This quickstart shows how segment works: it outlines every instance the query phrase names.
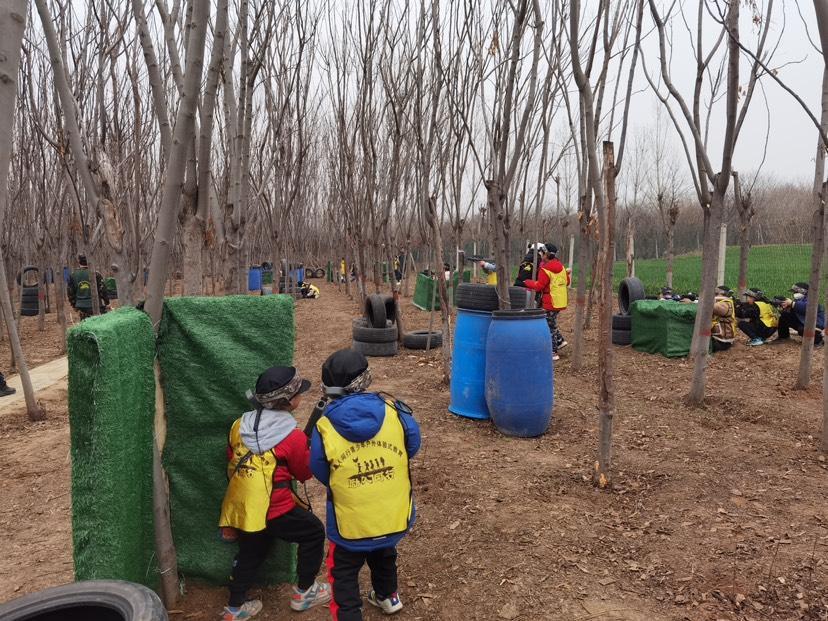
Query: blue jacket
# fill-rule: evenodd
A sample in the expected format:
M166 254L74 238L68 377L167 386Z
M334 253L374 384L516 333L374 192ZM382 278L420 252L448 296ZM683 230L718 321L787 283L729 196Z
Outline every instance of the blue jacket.
M793 312L802 324L804 325L808 300L807 296L799 300L794 301L792 307ZM816 327L820 329L825 329L825 318L824 307L820 304L818 306Z
M384 421L386 405L382 398L373 393L357 393L336 400L329 404L324 413L338 433L350 442L365 442L375 436L379 431ZM412 504L412 512L406 531L385 537L359 541L343 540L339 533L329 485L330 475L329 464L319 431L314 427L311 438L311 450L310 465L314 476L328 488L326 503L326 528L328 540L351 551L368 551L396 546L413 524L416 516L416 509ZM404 430L406 451L410 460L419 451L421 440L420 429L412 415L399 411L399 418Z

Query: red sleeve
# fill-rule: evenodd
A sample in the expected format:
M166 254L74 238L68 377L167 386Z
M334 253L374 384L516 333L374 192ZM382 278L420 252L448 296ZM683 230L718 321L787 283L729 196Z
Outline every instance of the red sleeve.
M284 449L284 459L287 461L288 469L293 477L301 482L307 481L312 475L310 468L310 449L307 441L307 437L301 430L296 429L284 440L278 446L277 450L280 454Z
M542 292L548 287L549 283L549 278L547 273L542 269L540 269L538 275L538 280L532 280L528 279L524 281L524 285L528 288L535 291Z

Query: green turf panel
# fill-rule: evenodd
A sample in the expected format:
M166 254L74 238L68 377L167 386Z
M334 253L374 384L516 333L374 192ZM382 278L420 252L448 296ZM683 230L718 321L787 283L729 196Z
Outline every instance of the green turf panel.
M660 354L670 358L684 357L689 354L697 308L696 304L685 304L670 301L638 300L631 305L631 342L634 349L647 353Z
M294 349L294 309L292 297L280 295L267 296L187 297L166 299L158 341L168 425L164 462L170 481L172 524L180 571L186 579L195 579L214 584L226 584L237 545L220 542L217 537L220 508L226 487L226 454L227 436L232 422L250 408L244 391L254 387L257 376L270 365L292 365ZM272 550L262 576L264 582L270 584L295 580L295 547L279 542Z
M125 308L80 322L67 335L69 377L69 409L72 473L72 516L75 574L76 580L99 579L122 579L153 586L158 575L153 559L152 492L152 431L155 386L153 377L154 339L151 323L145 314L132 308Z

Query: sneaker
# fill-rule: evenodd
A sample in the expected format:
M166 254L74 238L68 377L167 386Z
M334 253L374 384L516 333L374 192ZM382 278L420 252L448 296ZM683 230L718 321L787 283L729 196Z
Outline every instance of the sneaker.
M303 611L315 606L327 603L331 600L331 589L329 584L315 581L313 585L303 592L294 586L290 604L291 609L295 611Z
M556 361L560 360L560 356L556 353L554 353L552 357L553 362L554 361Z
M11 387L7 385L3 385L5 386L0 387L0 397L8 396L16 393L16 389Z
M760 338L756 338L751 340L748 344L750 346L761 346L765 344L764 340Z
M222 621L233 621L249 619L259 613L263 608L261 601L257 600L249 600L239 607L225 607L222 614Z
M567 346L568 346L568 342L566 340L562 340L557 346L557 347L559 350Z
M378 599L376 592L372 590L369 595L367 601L371 604L381 609L384 614L388 615L396 613L404 607L399 597L397 592L392 593L391 595L384 599Z

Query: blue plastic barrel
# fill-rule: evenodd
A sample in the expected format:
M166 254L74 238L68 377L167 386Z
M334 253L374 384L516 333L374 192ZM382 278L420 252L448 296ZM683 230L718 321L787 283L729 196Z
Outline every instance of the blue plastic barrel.
M489 412L485 398L486 340L492 318L492 312L458 309L453 345L449 411L460 416L476 419L489 419Z
M248 273L248 291L260 291L262 287L262 270L260 266L250 266Z
M552 416L554 391L554 371L552 359L552 342L544 310L522 310L494 311L486 343L485 394L488 407L492 420L499 431L509 436L528 437L539 436L547 430Z
M70 268L64 265L63 270L63 276L66 283L68 283L70 279L71 271L70 273Z

